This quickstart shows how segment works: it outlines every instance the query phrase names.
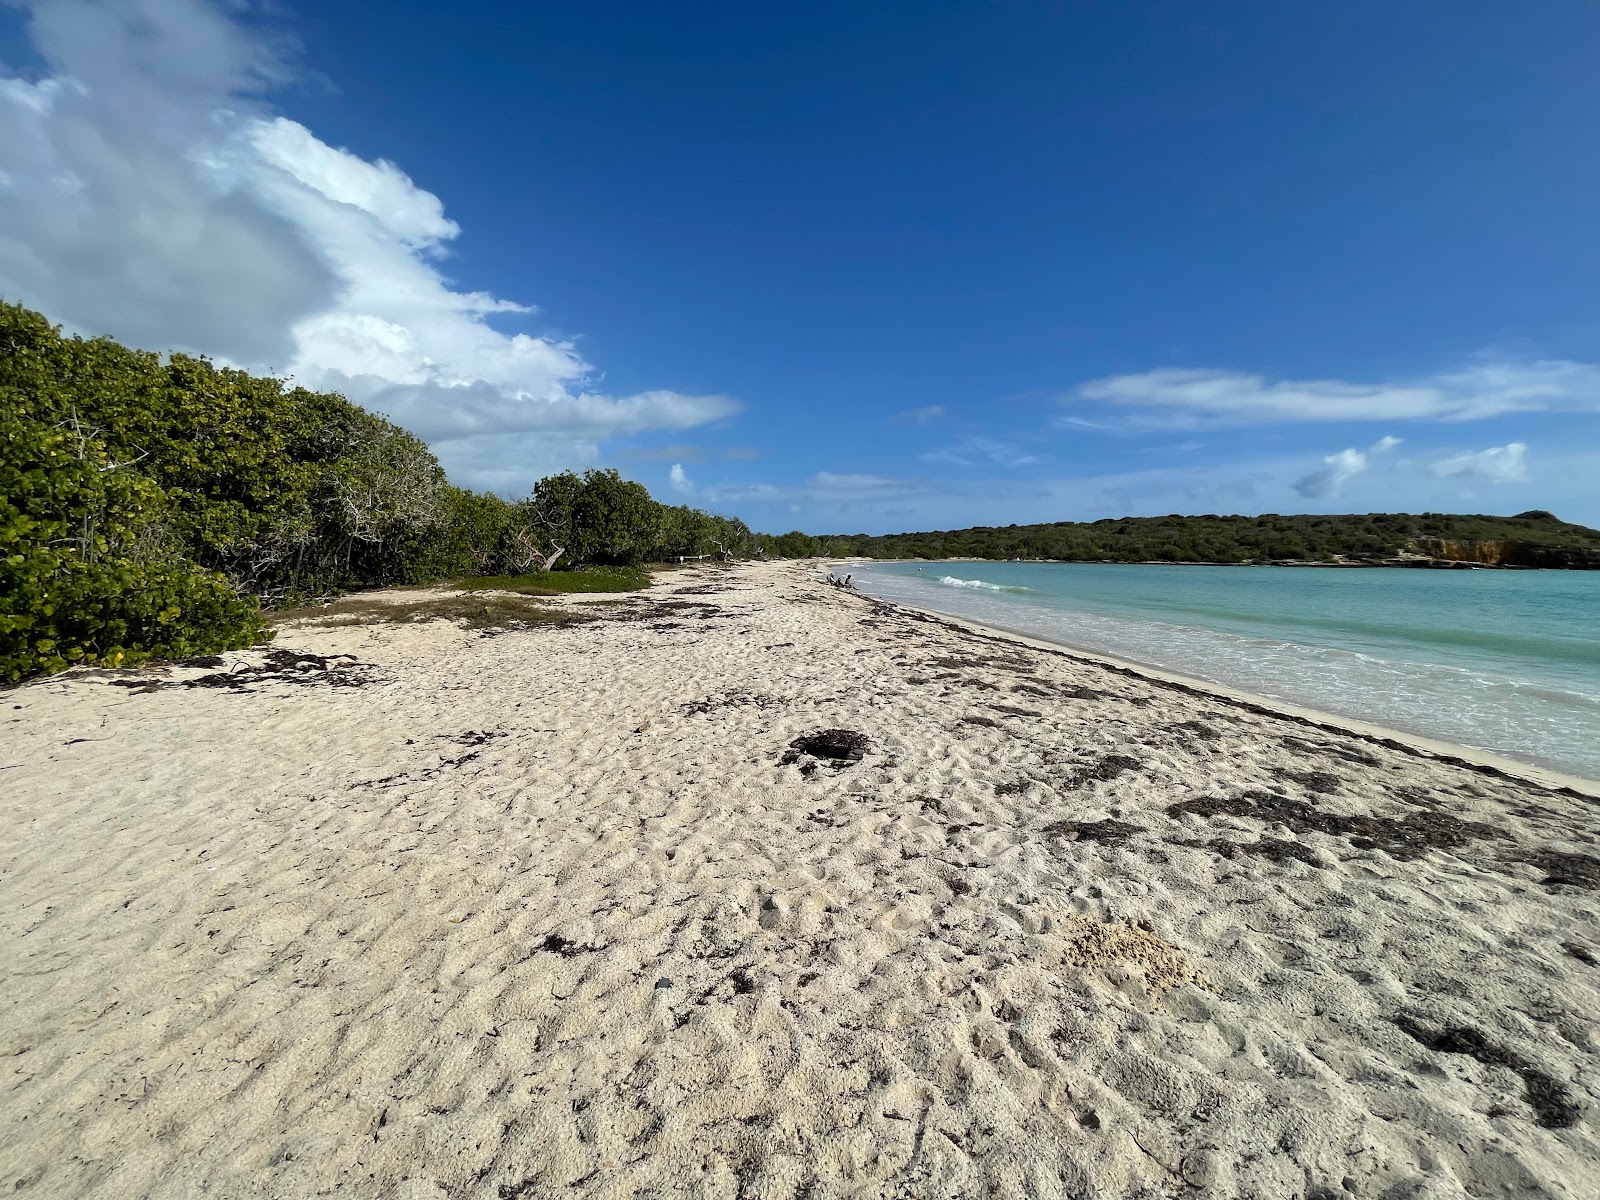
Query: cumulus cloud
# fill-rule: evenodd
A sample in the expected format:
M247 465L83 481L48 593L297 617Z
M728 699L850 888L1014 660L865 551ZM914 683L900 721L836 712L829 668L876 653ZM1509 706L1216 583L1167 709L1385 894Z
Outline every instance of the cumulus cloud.
M1435 477L1455 477L1496 484L1520 483L1527 479L1526 463L1527 447L1526 443L1514 442L1503 446L1493 447L1477 452L1464 452L1437 460L1427 465L1428 472Z
M694 483L687 475L681 463L673 463L670 469L669 476L670 485L674 491L685 494L692 493L694 489Z
M595 372L570 341L500 331L489 318L527 317L531 307L482 292L456 290L439 267L459 229L438 199L390 161L369 161L319 140L312 131L267 109L262 97L284 74L281 57L260 33L241 24L237 9L209 0L37 0L27 5L29 37L50 72L43 79L0 78L0 294L39 309L77 332L107 333L137 345L204 353L238 365L292 376L306 386L336 390L403 423L433 443L447 467L477 486L522 487L548 469L593 463L602 440L654 430L685 430L727 417L739 407L727 398L660 390L613 398L594 389Z
M1323 458L1325 469L1304 477L1293 484L1294 490L1306 498L1321 498L1336 495L1344 483L1367 468L1367 455L1353 447Z
M1068 399L1133 411L1132 420L1141 424L1192 427L1277 423L1412 420L1465 421L1516 413L1550 411L1600 411L1600 366L1564 360L1486 361L1412 381L1361 384L1335 380L1287 381L1234 371L1166 368L1093 380L1075 388ZM1062 424L1095 429L1097 423L1076 414L1061 418Z
M1324 469L1305 476L1293 483L1293 490L1307 498L1324 498L1336 495L1348 480L1368 469L1370 455L1385 454L1401 444L1402 439L1385 435L1372 445L1366 453L1353 447L1323 458Z

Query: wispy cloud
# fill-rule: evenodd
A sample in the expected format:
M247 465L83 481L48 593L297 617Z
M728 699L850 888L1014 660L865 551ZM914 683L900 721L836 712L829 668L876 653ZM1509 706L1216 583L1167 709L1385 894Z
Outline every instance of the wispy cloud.
M722 485L708 490L709 497L716 503L761 502L801 502L848 503L877 501L927 493L933 490L927 483L870 474L844 474L819 471L798 485L782 486L763 483Z
M925 462L965 467L982 466L999 466L1012 468L1035 464L1041 461L1037 455L1025 453L1014 443L991 439L973 437L965 439L955 446L932 451L918 456Z
M1528 446L1524 443L1515 442L1479 451L1454 454L1428 464L1427 469L1430 474L1438 478L1453 477L1475 480L1495 484L1519 483L1527 479L1526 461Z
M894 415L893 420L897 422L925 426L945 416L945 408L941 405L932 405L903 411Z
M1107 409L1138 427L1208 427L1314 422L1397 421L1466 421L1517 413L1556 411L1600 411L1600 366L1565 360L1509 361L1479 360L1459 369L1408 381L1359 383L1336 380L1272 380L1260 375L1224 370L1167 368L1094 380L1076 387L1067 398L1075 409L1057 420L1063 427L1104 428ZM1076 408L1088 405L1095 416L1085 416Z

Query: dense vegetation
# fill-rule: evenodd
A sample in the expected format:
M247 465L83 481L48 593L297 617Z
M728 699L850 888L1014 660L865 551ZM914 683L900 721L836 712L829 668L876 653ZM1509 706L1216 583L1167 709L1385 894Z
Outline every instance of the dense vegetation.
M1433 514L1178 516L1115 519L874 536L864 534L807 539L801 534L784 535L790 550L838 556L856 555L886 559L966 557L992 559L1026 558L1071 561L1250 562L1355 560L1377 562L1412 554L1506 565L1600 567L1600 531L1563 522L1541 510L1510 517Z
M1209 562L1383 560L1408 552L1504 564L1600 567L1600 533L1536 511L1512 518L1438 515L1161 517L875 536L756 535L740 521L655 502L643 487L609 470L551 476L517 502L452 486L425 443L337 395L316 393L193 358L131 350L107 339L67 338L35 312L0 302L0 683L81 663L121 665L241 647L265 636L264 609L326 597L355 588L453 579L536 594L640 587L638 564L692 556L836 556Z
M548 566L621 566L688 555L751 553L759 544L742 522L654 502L643 487L606 470L549 477L517 503L451 486L433 455L417 437L335 395L315 393L183 355L167 358L100 339L69 338L27 308L0 303L0 682L81 663L114 665L241 647L263 636L261 609L369 586L520 573Z

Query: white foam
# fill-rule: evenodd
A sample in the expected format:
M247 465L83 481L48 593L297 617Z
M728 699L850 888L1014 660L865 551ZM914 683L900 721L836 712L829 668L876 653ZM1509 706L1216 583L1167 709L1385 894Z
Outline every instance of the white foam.
M1014 593L1032 593L1033 589L1020 586L1004 586L980 580L964 580L951 576L945 576L940 579L940 584L944 586Z

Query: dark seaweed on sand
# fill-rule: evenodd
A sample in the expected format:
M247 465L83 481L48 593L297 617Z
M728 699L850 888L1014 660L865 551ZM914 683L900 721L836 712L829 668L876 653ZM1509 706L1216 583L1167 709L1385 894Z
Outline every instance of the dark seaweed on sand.
M1138 760L1125 755L1111 754L1095 763L1084 766L1072 773L1064 782L1064 786L1069 789L1076 789L1093 782L1111 782L1127 772L1138 770L1142 765Z
M862 760L866 752L872 748L870 738L857 731L838 729L826 729L794 739L780 760L780 765L788 765L799 761L805 756L827 761L836 769L841 769Z
M1545 849L1522 852L1513 856L1516 861L1525 862L1546 872L1546 878L1541 881L1545 886L1572 886L1593 890L1600 889L1600 860L1590 855L1560 852Z
M1112 846L1124 845L1131 836L1145 832L1143 827L1113 819L1092 822L1080 822L1068 820L1059 821L1045 827L1043 832L1052 836L1071 837L1079 841L1101 843Z
M1482 1032L1463 1025L1446 1025L1437 1029L1429 1029L1411 1016L1401 1015L1393 1020L1400 1029L1422 1045L1435 1052L1467 1056L1484 1065L1507 1067L1522 1078L1526 1093L1526 1101L1533 1110L1541 1127L1555 1129L1570 1128L1577 1123L1581 1110L1564 1086L1513 1051L1490 1041Z
M349 655L326 656L276 649L268 652L260 664L238 666L235 670L216 672L182 681L151 678L115 680L111 684L144 692L168 688L194 688L251 691L254 685L277 682L301 685L351 688L364 687L373 682L372 668Z
M1324 812L1310 803L1280 794L1256 790L1233 797L1200 797L1170 805L1167 811L1170 816L1194 815L1203 817L1228 816L1253 818L1271 824L1281 824L1298 833L1317 832L1350 838L1356 849L1376 849L1400 860L1415 860L1431 850L1455 850L1479 840L1503 838L1501 831L1481 822L1464 821L1438 812L1416 812L1399 819L1366 815L1345 816Z

